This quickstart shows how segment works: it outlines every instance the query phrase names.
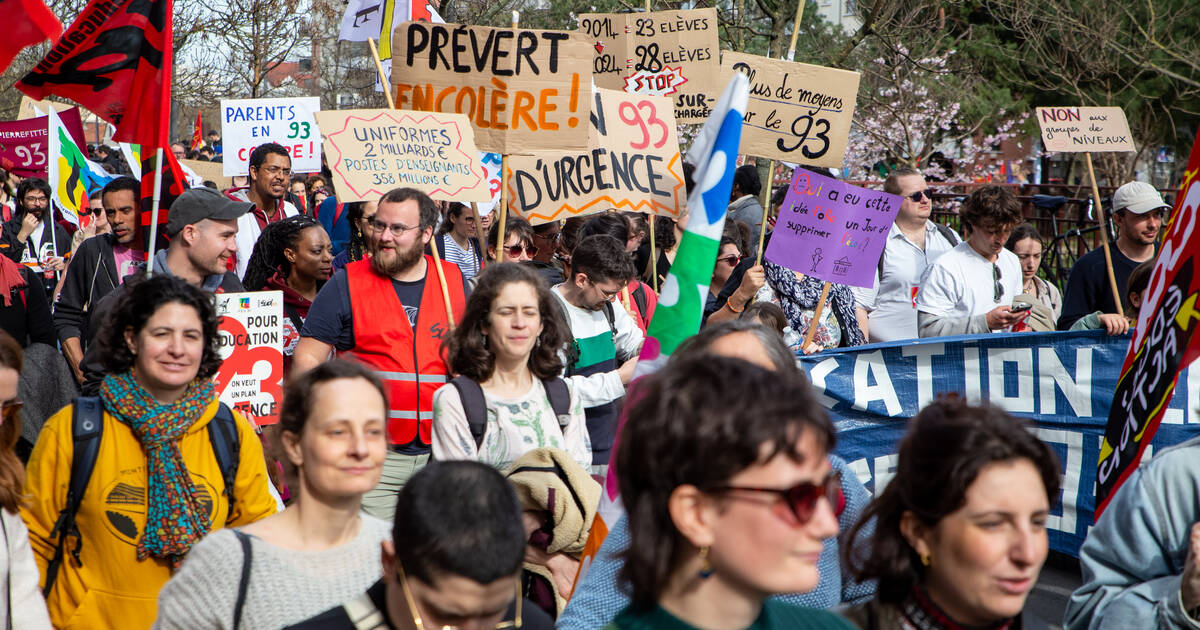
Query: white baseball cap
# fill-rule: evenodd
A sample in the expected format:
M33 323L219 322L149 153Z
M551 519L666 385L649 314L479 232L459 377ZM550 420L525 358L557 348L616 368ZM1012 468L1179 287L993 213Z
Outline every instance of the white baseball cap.
M1153 186L1145 182L1133 181L1120 186L1114 193L1112 200L1114 210L1118 211L1123 209L1139 215L1158 209L1170 209L1161 196Z

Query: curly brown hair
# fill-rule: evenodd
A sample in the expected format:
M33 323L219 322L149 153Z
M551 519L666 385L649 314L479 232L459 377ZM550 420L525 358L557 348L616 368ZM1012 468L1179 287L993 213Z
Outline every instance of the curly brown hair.
M536 290L542 330L528 360L528 367L537 379L547 379L557 377L564 368L558 351L572 338L561 308L540 275L529 267L516 263L490 264L478 277L478 282L468 299L462 321L444 341L442 350L451 372L465 376L479 382L487 381L494 369L495 356L487 346L484 331L494 301L506 286L513 283L526 283Z
M1010 189L996 185L989 185L980 188L971 193L963 203L960 213L961 220L972 228L1010 230L1023 222L1021 203Z
M5 418L0 425L0 506L14 514L18 512L21 503L22 489L24 481L24 467L14 451L14 447L21 434L21 421L19 413L14 413L11 418ZM0 330L0 367L21 371L23 360L22 350L18 342L6 332Z

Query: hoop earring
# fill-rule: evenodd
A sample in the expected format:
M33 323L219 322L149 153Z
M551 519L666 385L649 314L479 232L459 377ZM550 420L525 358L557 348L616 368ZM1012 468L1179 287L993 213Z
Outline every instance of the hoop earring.
M710 547L706 546L700 548L701 569L699 570L698 575L703 581L713 576L714 570L708 558L709 551Z

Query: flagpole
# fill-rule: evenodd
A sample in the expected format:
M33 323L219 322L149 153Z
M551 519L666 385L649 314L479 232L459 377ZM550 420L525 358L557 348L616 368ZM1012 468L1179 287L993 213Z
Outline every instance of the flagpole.
M155 250L161 194L163 159L163 150L161 144L156 149L156 165L152 201L150 233L147 250L147 265L146 269L148 278L153 275L153 265Z
M429 243L433 259L436 275L438 279L446 311L448 325L452 331L456 326L452 305L436 242L432 240L437 237L436 232ZM370 50L382 84L385 88L384 93L390 109L396 109L390 81L383 70L376 43L373 38L368 38L368 46Z

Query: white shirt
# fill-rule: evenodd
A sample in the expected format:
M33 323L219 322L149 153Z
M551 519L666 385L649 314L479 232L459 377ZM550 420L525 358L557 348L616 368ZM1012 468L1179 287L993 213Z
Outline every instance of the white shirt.
M877 265L873 289L851 287L857 305L867 310L869 314L869 334L871 343L918 338L916 299L917 290L928 266L955 246L943 236L932 221L926 220L924 250L913 242L893 223L888 235L883 256L883 273L881 279Z
M967 318L982 315L1001 305L1011 305L1015 297L1021 293L1022 275L1019 261L1016 255L1006 249L1001 250L995 263L989 262L964 241L950 251L939 257L927 270L917 296L917 310L940 317ZM1001 296L996 300L994 274L997 267L1000 273Z
M243 278L255 245L262 231L252 211L244 214L238 218L236 240L237 250L236 259L236 273L239 279ZM299 210L289 202L283 201L283 216L271 221L272 222L300 214ZM230 197L246 202L251 202L246 189L230 192Z

